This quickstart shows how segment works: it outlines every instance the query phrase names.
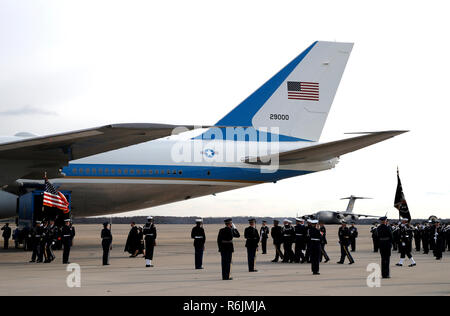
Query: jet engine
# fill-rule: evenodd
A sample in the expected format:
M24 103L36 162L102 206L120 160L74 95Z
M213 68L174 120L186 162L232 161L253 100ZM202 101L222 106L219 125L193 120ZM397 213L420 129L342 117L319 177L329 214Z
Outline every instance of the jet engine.
M0 190L0 219L8 218L17 216L16 215L17 203L17 196L8 192L7 192Z

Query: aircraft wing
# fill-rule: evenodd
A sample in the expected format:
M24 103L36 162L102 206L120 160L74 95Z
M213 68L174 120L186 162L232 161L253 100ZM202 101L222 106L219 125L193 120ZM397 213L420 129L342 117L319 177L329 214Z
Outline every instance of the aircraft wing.
M133 145L171 135L174 129L179 126L160 124L135 123L137 124L114 124L88 129L40 137L34 137L0 144L0 187L9 184L19 178L27 177L31 179L43 177L44 171L48 172L48 177L58 177L60 168L68 163L69 161ZM192 126L184 126L188 129L192 129Z
M312 162L325 161L343 155L388 139L406 132L408 131L383 131L379 132L367 133L366 135L330 142L284 152L278 153L279 163L283 165L288 164ZM251 164L263 165L275 158L277 154L259 157L245 157L244 162Z
M360 214L345 212L341 212L338 214L341 214L345 216L350 216L355 215L359 217L372 217L377 218L381 216L379 215L374 215Z

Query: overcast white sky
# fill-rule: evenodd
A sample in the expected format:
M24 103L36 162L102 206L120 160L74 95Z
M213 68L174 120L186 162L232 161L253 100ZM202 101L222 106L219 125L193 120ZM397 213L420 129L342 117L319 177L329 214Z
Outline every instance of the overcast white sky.
M448 38L450 8L446 1L162 1L75 1L1 0L0 5L0 135L11 135L22 130L40 135L121 122L142 122L184 124L213 124L274 74L315 40L347 41L355 44L321 139L327 141L342 138L344 132L408 129L409 133L342 157L336 169L282 181L276 184L267 184L137 212L131 214L222 216L230 215L291 216L324 209L345 210L346 202L338 199L352 194L373 197L356 204L355 211L398 216L392 205L396 186L396 167L399 166L406 197L414 217L433 215L450 218L449 103L450 44Z

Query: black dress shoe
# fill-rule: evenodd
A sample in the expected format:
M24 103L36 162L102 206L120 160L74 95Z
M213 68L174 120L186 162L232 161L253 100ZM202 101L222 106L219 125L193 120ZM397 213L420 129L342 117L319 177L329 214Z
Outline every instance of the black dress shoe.
M416 263L413 263L409 265L409 267L413 267L416 266Z
M320 273L319 272L315 272L315 273L312 274L314 275L320 275Z
M279 261L275 259L270 262L277 262Z
M254 269L256 270L249 270L249 272L258 272L258 270Z
M338 260L337 264L343 264L343 262L339 261Z
M400 267L403 266L402 264L398 263L395 265Z
M326 259L324 263L326 263L330 261L330 259Z
M348 263L350 264L349 265L356 263L353 261Z

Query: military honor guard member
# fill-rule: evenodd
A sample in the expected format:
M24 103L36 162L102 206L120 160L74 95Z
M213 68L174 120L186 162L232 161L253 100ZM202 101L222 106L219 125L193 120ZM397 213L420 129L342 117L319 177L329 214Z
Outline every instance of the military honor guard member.
M306 248L306 241L307 229L305 225L304 224L304 219L300 218L296 218L296 225L294 229L295 231L295 239L294 258L294 262L297 263L304 263L305 261L305 256L303 252Z
M63 264L69 264L70 262L69 263L70 250L72 246L73 238L75 235L74 229L71 225L71 221L70 219L66 219L64 220L65 224L62 228L61 233L62 243L64 247L63 254Z
M311 252L310 245L311 247L310 239L309 235L310 237L309 231L314 225L312 224L313 218L309 218L307 221L306 232L307 232L306 237L306 245L305 258L303 262L311 263L310 258L310 250Z
M42 258L41 252L40 246L40 242L42 237L42 234L41 221L35 221L35 226L30 230L28 238L31 245L32 253L32 257L29 263L34 262L39 262L39 258Z
M9 223L5 223L5 225L0 229L3 231L2 236L4 239L4 249L8 249L9 247L9 240L11 236L12 232L11 233L11 228L9 227Z
M267 225L267 221L263 220L262 223L262 225L260 229L260 237L262 250L262 254L267 254L267 240L269 236L269 228Z
M345 260L346 256L349 260L349 264L353 264L355 262L354 261L348 249L349 244L350 240L350 233L349 229L346 224L348 223L344 220L343 220L338 232L339 240L341 251L341 256L340 261L336 262L339 264L343 264Z
M283 260L284 256L281 250L281 246L283 241L283 237L282 228L283 227L279 226L279 221L274 219L273 224L274 225L271 229L271 235L275 249L275 258L271 261L274 262L278 262L279 259Z
M378 242L377 230L378 224L377 222L374 222L373 225L370 230L371 235L373 243L373 252L378 252L379 247Z
M232 255L234 251L233 242L233 238L239 238L240 234L233 223L231 218L224 220L225 227L220 230L218 234L217 241L218 247L221 254L222 278L224 280L232 280L231 275Z
M248 264L249 272L258 272L255 268L256 254L258 247L260 237L258 231L255 226L256 226L256 220L254 219L249 219L249 227L246 228L244 232L244 236L246 240L246 242L245 246L247 249Z
M422 233L422 238L423 254L428 254L429 252L429 247L430 241L429 243L431 232L430 223L426 222L425 221L424 226Z
M411 263L409 266L410 267L416 266L416 262L414 260L411 253L412 249L412 245L413 231L409 224L409 220L405 218L401 219L401 224L398 230L399 245L398 243L401 256L400 257L400 261L395 265L402 266L406 255L410 259Z
M292 245L295 241L295 231L294 226L293 228L291 224L292 222L290 220L286 219L283 222L284 224L282 232L283 243L284 253L284 258L282 262L287 263L287 262L291 263L295 261L294 260L295 255L292 249Z
M326 243L327 245L326 233L326 229L323 223L324 222L319 222L319 228L321 235L321 256L320 261L321 263L324 257L325 259L325 263L326 263L331 260L330 259L325 249Z
M205 232L203 226L203 221L201 218L197 219L196 220L196 226L192 228L191 234L191 238L194 239L195 259L195 269L203 269L202 263L203 261L203 255L205 246L206 238Z
M152 263L154 251L154 248L156 244L157 233L156 228L153 222L153 218L154 217L151 216L147 217L147 223L144 225L143 232L145 243L145 257L146 267L153 267Z
M381 262L382 278L390 278L390 261L391 251L393 240L393 235L392 230L388 223L387 217L382 217L379 219L381 223L377 228L377 234L379 249L381 257Z
M45 259L44 263L48 263L52 262L55 258L54 252L53 251L53 247L55 244L57 240L58 236L58 228L55 224L55 220L50 220L45 232L45 248L44 255Z
M318 220L311 220L311 226L309 230L308 231L308 235L310 243L310 256L311 268L313 275L319 275L319 267L321 255L321 234L320 229L316 226L318 226Z
M418 223L416 223L416 224L413 231L414 238L415 244L415 250L418 252L422 251L421 250L421 244L422 228L420 224Z
M450 251L450 223L447 223L444 230L445 237L445 241L447 245L447 251Z
M109 265L109 257L110 251L112 248L112 239L113 239L111 231L108 222L104 222L103 224L103 228L101 232L102 245L103 253L102 261L103 265Z
M351 222L351 227L349 228L350 234L350 238L351 252L354 252L356 249L356 240L358 236L358 230L355 226L355 222Z
M436 260L441 260L442 258L443 251L444 245L444 236L441 225L439 220L435 220L433 224L434 224L433 236L434 243L435 245L433 251L433 256L434 254Z
M394 222L393 225L392 229L393 233L393 239L394 237L393 244L393 250L396 251L400 252L400 250L398 246L399 244L399 227L398 223Z

